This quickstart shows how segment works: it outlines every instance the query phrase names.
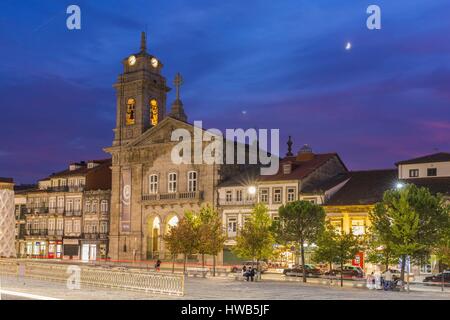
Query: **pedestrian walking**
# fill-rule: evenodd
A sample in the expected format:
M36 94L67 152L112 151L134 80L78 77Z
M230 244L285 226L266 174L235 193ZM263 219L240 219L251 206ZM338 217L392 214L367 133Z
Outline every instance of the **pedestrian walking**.
M155 264L155 269L158 273L160 270L161 262L162 261L158 259Z

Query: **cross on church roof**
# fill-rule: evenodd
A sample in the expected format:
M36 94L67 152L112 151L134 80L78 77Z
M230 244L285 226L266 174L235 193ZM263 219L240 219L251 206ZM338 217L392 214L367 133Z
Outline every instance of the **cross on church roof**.
M173 82L176 88L176 100L179 100L180 96L180 88L183 83L183 79L180 73L177 73Z
M146 34L145 32L141 32L141 43L140 48L141 52L145 52L146 50Z

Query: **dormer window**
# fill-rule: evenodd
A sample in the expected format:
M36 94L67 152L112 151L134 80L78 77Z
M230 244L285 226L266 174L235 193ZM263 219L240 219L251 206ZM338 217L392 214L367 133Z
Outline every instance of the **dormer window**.
M284 164L283 167L283 174L290 174L292 170L292 164L290 163L286 164Z

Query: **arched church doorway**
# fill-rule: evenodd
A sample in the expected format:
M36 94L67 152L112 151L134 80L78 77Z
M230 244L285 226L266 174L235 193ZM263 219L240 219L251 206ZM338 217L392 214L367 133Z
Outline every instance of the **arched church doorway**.
M157 216L152 219L148 219L147 228L147 258L150 259L158 258L159 256L160 247L161 223L160 218Z

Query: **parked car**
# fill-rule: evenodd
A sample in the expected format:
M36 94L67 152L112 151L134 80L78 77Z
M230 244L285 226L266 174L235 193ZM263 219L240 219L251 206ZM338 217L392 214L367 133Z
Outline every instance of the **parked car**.
M399 280L401 277L401 271L397 269L390 268L389 270L391 271L394 281L397 280ZM414 279L414 275L415 274L411 273L409 275L409 281L413 281ZM405 271L405 282L407 279L407 274Z
M441 273L434 275L425 277L423 281L423 282L434 283L442 283L442 280L444 280L444 283L450 283L450 272L444 272L443 274ZM444 277L441 276L443 275Z
M340 267L336 269L331 270L325 273L325 275L332 276L340 276L342 272L342 274L344 278L352 278L354 277L359 278L363 278L364 276L364 272L361 267L355 266L351 266L347 265L343 267L342 271Z
M287 268L283 270L283 274L286 276L303 276L303 269L301 265L296 265L291 268ZM321 275L322 274L321 270L310 264L305 264L305 269L307 278L308 277L316 277Z
M257 269L257 262L255 261L245 261L240 265L235 265L231 268L231 272L235 273L241 271L244 265L247 269L250 267ZM259 268L262 274L268 270L268 264L264 261L259 261Z

